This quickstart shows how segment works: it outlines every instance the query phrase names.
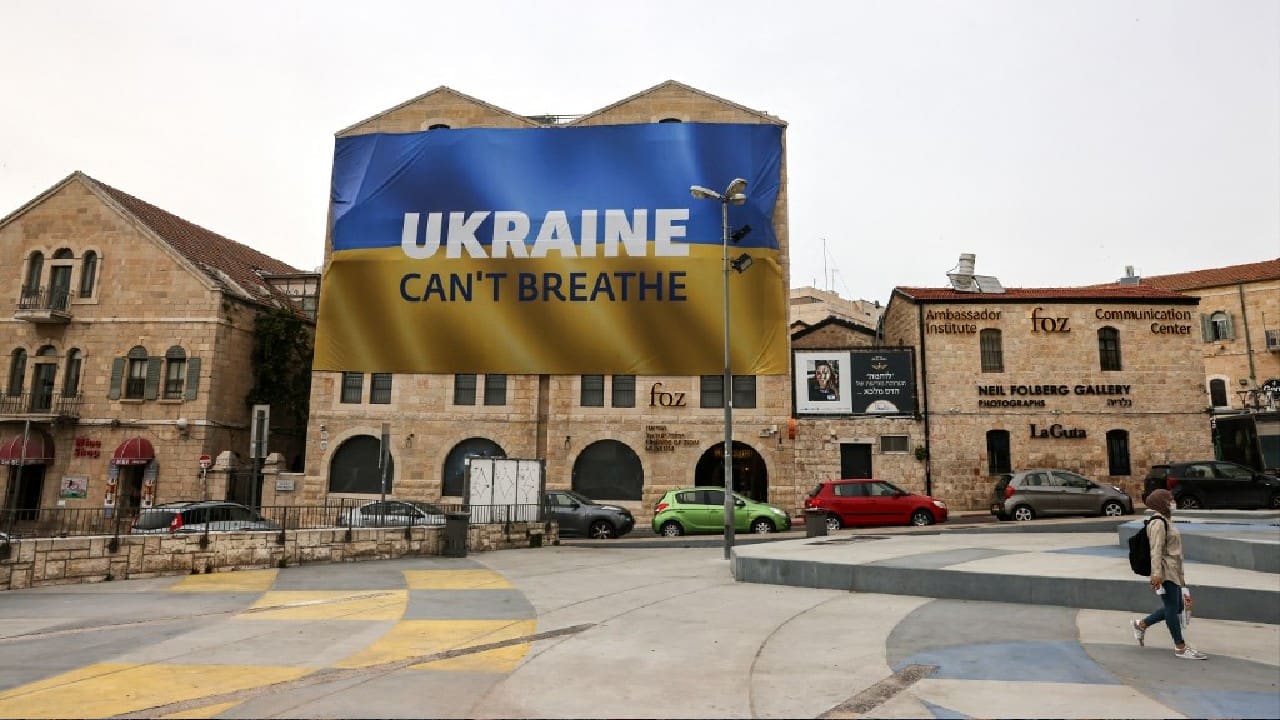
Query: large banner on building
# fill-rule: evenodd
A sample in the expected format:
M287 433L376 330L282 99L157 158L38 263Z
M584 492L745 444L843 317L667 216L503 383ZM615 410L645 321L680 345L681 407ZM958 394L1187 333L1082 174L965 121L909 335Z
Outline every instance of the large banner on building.
M914 356L912 348L858 348L842 350L794 350L794 370L795 406L797 415L913 415L916 411Z
M787 296L772 219L781 183L782 129L774 125L665 123L637 125L522 129L460 129L338 138L333 172L330 237L333 251L323 279L314 360L316 370L366 372L694 375L723 371L724 313L721 203L690 196L692 184L722 192L735 177L747 179L746 204L728 207L730 231L750 225L750 232L730 248L730 259L747 253L753 261L744 272L730 271L732 367L735 374L786 374Z

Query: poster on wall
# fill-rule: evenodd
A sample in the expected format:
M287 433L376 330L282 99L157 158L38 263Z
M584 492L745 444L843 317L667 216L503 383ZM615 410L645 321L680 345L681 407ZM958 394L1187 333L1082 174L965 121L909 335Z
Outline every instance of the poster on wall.
M81 499L87 497L88 477L84 476L64 476L61 480L59 497L63 499Z
M794 363L796 400L795 405L797 414L851 414L853 410L850 379L848 373L850 353L846 351L796 351L794 355Z
M486 373L696 375L720 372L724 365L722 334L724 266L721 202L691 196L691 185L722 193L736 177L746 180L745 202L727 207L732 228L752 228L732 249L752 260L748 269L731 277L732 367L741 374L783 375L787 367L787 295L773 217L781 186L782 127L770 124L694 123L645 124L519 129L470 128L337 137L331 188L331 258L323 278L312 368L322 371L417 373Z
M901 349L867 348L850 351L849 369L852 387L852 414L891 415L913 415L916 409L913 351L907 348Z

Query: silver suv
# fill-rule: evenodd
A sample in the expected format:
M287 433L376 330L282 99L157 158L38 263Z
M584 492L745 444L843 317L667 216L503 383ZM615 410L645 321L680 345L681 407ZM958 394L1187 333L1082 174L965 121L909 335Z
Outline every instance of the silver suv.
M143 509L132 525L131 534L194 533L232 531L255 531L280 530L280 525L267 519L251 508L235 503L219 501L178 501Z
M1059 469L1036 469L1001 475L994 488L990 512L1001 520L1030 520L1039 516L1062 515L1086 515L1119 516L1134 513L1134 502L1120 487L1099 484L1070 471Z

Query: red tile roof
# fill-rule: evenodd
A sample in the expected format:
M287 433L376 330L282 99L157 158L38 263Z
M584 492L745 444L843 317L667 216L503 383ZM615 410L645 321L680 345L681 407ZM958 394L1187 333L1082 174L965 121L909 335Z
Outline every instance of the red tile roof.
M84 181L107 195L152 232L195 265L219 286L236 295L260 301L283 297L258 274L257 270L272 274L298 274L300 270L251 248L206 229L81 173L77 173Z
M1157 288L1167 290L1181 291L1260 281L1280 280L1280 258L1265 261L1165 275L1142 277L1140 281L1140 287Z
M1041 301L1092 301L1115 302L1146 300L1162 302L1179 301L1186 303L1195 299L1170 290L1134 285L1108 285L1093 287L1037 288L1007 288L1005 293L985 293L963 292L948 288L930 288L896 287L894 292L916 301L927 302L979 302L983 303Z

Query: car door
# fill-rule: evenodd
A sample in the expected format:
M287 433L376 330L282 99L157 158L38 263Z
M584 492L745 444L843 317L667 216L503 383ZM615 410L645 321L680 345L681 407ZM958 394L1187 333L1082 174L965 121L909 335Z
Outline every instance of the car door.
M889 483L881 482L868 483L868 487L872 506L872 519L875 525L883 525L906 524L909 518L911 501L907 495Z
M676 493L674 497L675 502L670 509L676 518L687 531L698 531L702 520L697 516L703 510L699 496L701 491L695 490L687 490Z
M1213 466L1218 493L1220 499L1219 506L1238 508L1258 507L1265 506L1267 499L1263 497L1264 485L1254 480L1255 473L1248 468L1230 462L1215 462Z
M1195 495L1205 508L1220 507L1224 501L1222 497L1214 468L1212 462L1195 462L1187 465L1175 490L1175 496L1191 494Z
M869 524L871 514L870 499L867 494L868 483L841 483L833 485L833 505L844 526L853 526Z
M1047 471L1033 471L1025 474L1022 485L1019 489L1024 496L1026 503L1030 505L1037 515L1048 515L1061 514L1063 510L1063 500L1055 479Z
M696 509L693 513L699 530L709 532L724 529L724 510L725 494L723 489L704 489L697 491L697 502Z
M579 504L572 496L561 492L548 492L549 506L554 520L559 524L561 531L571 534L582 534L585 530L581 525L581 516L576 511Z
M1095 491L1093 496L1089 495L1092 482L1082 476L1067 471L1055 470L1050 473L1054 480L1054 486L1060 494L1062 505L1062 512L1070 514L1088 514L1097 512L1101 504L1101 490Z

